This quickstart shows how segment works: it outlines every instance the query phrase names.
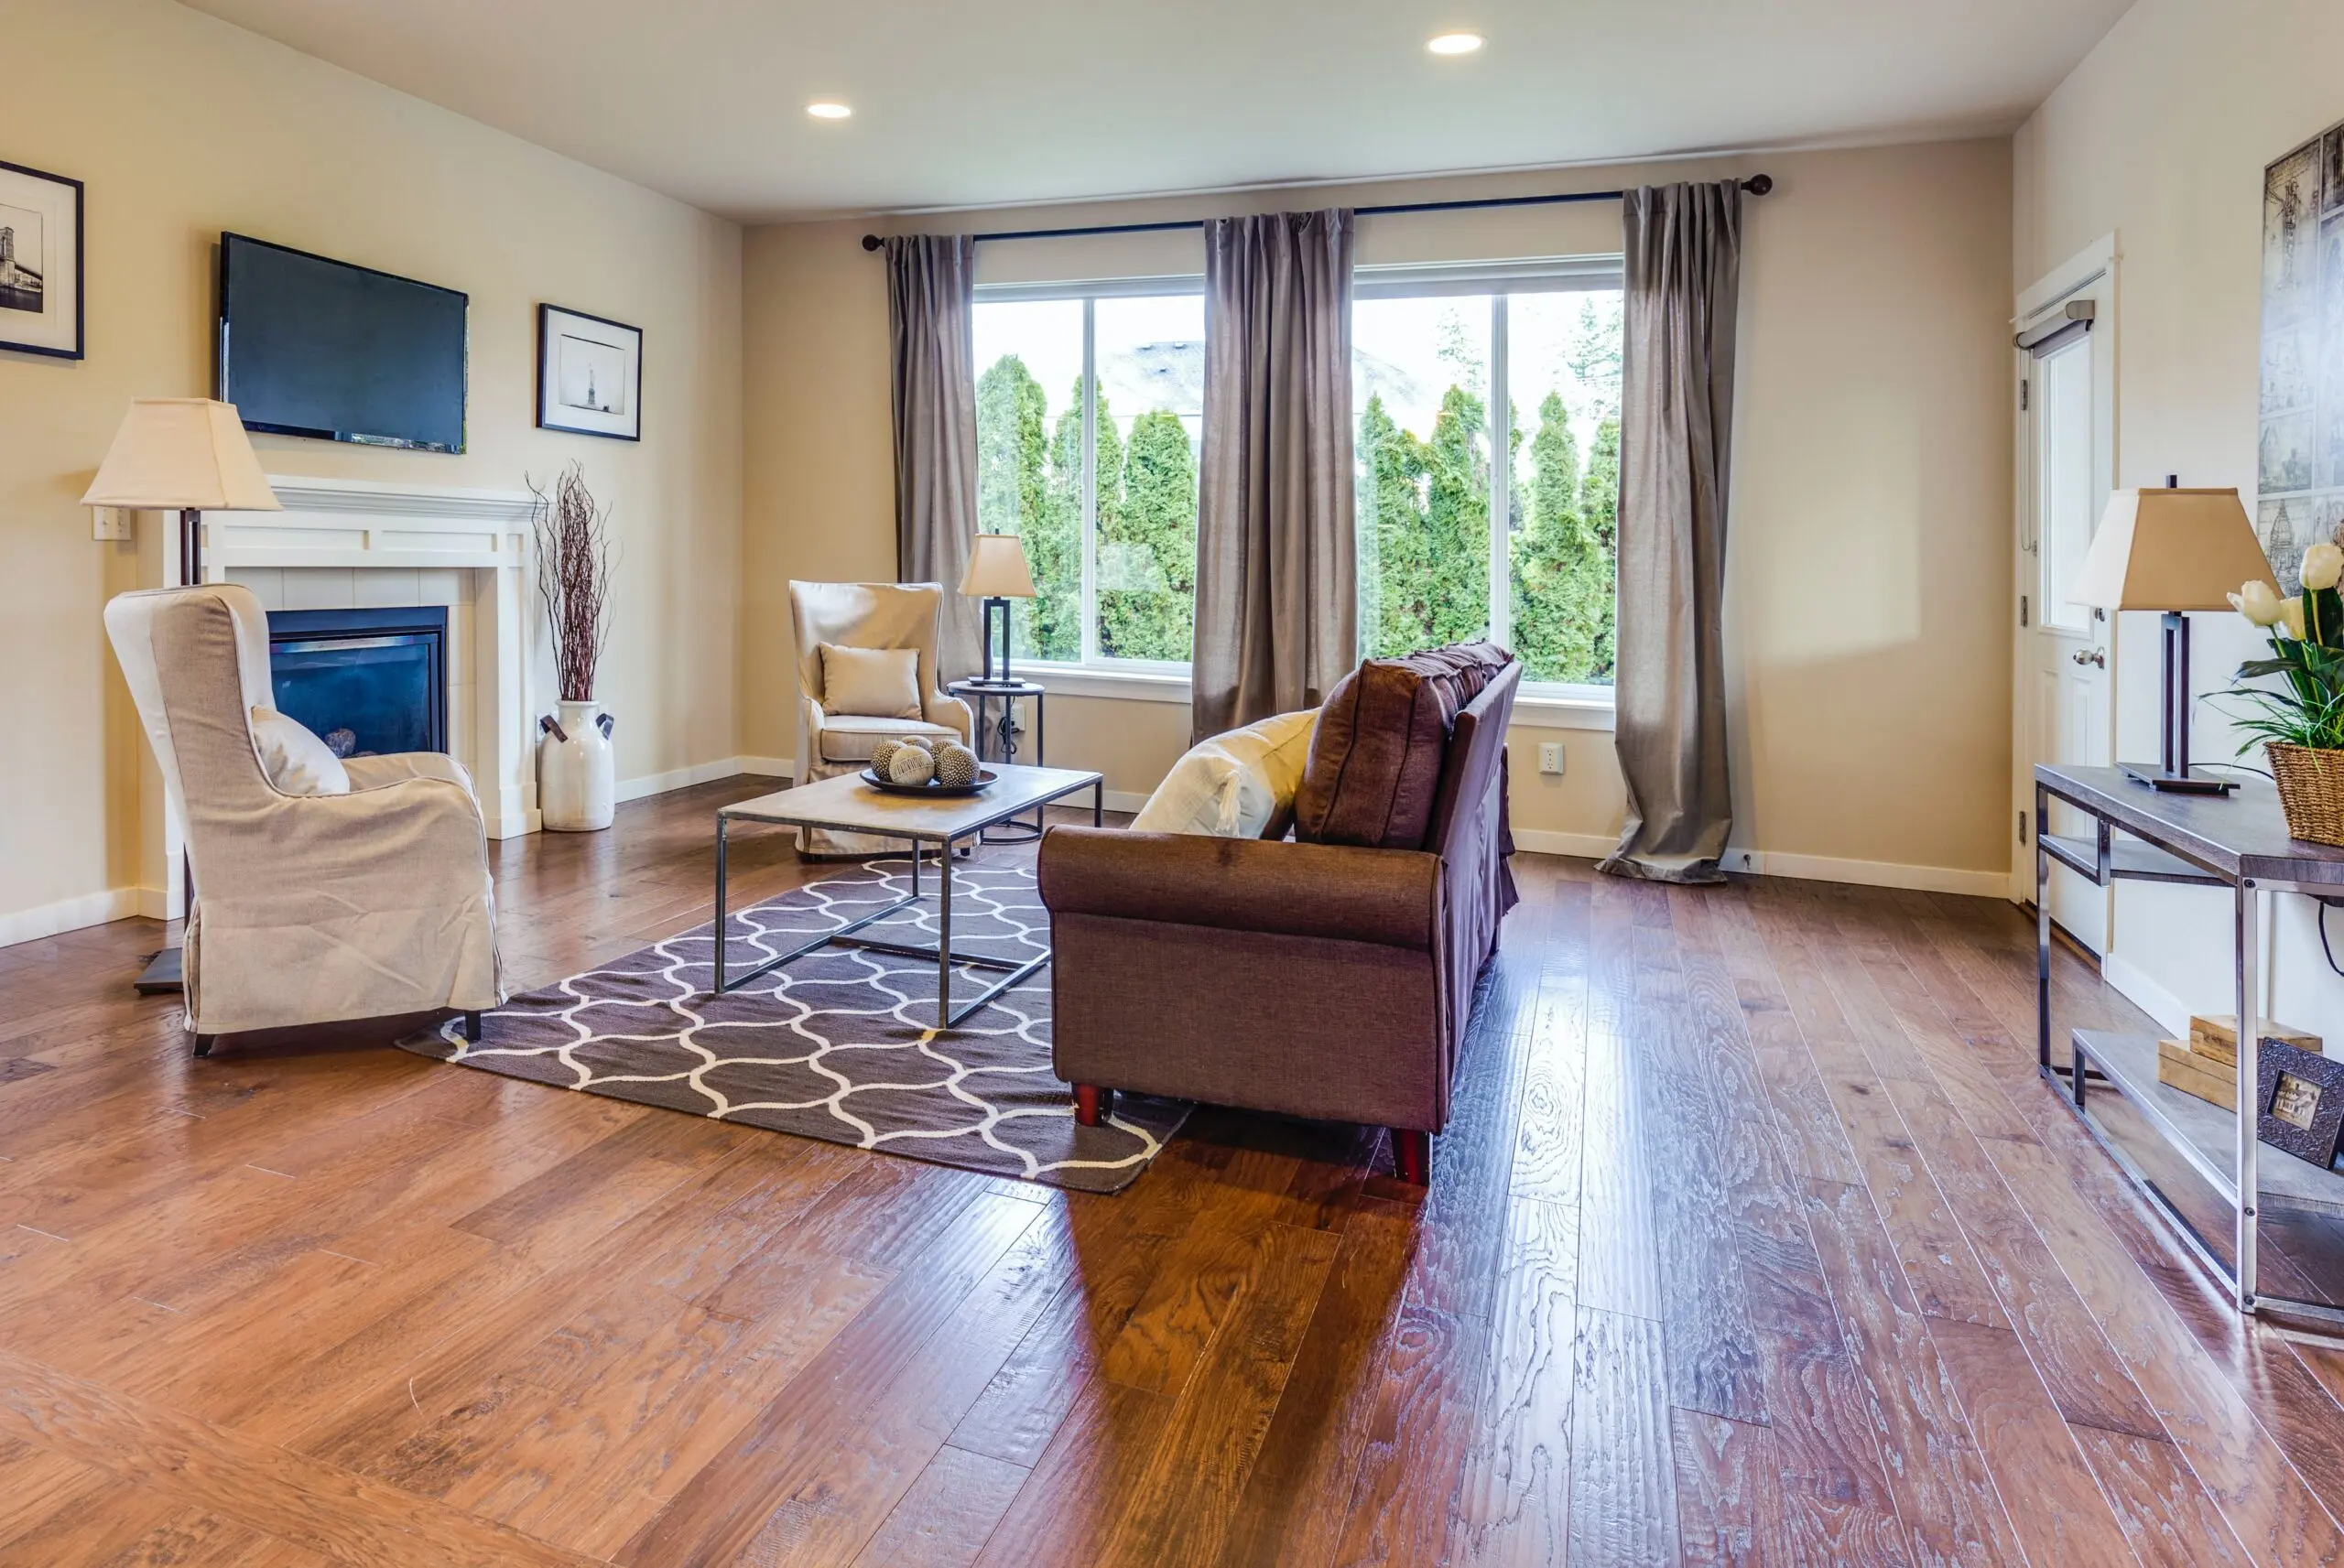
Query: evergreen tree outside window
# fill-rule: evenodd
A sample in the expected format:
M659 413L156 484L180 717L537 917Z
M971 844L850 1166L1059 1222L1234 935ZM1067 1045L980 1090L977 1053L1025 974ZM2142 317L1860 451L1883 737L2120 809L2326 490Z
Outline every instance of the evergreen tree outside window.
M1075 665L1096 663L1187 666L1192 644L1203 343L1201 294L1148 294L1026 299L980 295L974 322L978 385L979 526L1022 535L1039 597L1015 604L1012 636L1020 659Z

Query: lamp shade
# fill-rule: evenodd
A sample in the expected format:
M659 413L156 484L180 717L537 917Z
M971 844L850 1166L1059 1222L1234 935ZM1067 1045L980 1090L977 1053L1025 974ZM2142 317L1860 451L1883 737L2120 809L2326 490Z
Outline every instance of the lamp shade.
M281 511L233 406L201 398L135 398L81 504L137 510Z
M2068 598L2070 602L2103 610L2219 611L2230 608L2227 596L2250 580L2276 581L2236 489L2166 489L2117 490L2111 497Z
M1020 538L1015 535L981 534L975 535L970 559L959 589L963 595L990 598L1037 598Z

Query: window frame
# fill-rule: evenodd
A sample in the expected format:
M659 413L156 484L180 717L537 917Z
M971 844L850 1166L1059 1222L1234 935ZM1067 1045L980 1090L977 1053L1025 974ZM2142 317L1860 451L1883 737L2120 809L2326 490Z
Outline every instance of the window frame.
M1601 254L1472 263L1354 266L1353 299L1488 296L1491 300L1489 422L1484 432L1491 455L1490 639L1502 646L1511 645L1511 524L1514 503L1506 419L1511 397L1507 301L1512 294L1624 291L1624 254ZM1609 728L1616 701L1614 685L1525 680L1519 685L1517 707L1561 727ZM1505 483L1496 482L1502 457Z
M1098 617L1096 479L1097 433L1096 306L1099 299L1204 295L1204 277L1199 274L1039 283L979 284L971 291L972 306L1074 300L1082 304L1082 348L1080 360L1082 472L1080 622L1081 657L1074 661L1020 656L1015 668L1049 688L1071 695L1107 695L1110 682L1128 682L1131 695L1163 696L1177 680L1182 689L1177 700L1184 700L1193 662L1113 657L1100 652Z

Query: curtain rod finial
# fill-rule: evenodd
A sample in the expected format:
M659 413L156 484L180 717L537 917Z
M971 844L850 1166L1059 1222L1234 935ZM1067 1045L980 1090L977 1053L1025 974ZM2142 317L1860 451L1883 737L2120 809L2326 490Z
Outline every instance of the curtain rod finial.
M882 248L884 242L881 237L874 234L866 234L862 237L862 248L866 252L875 252Z
M1751 195L1764 196L1772 191L1774 182L1771 176L1763 173L1752 177L1742 181L1742 189Z

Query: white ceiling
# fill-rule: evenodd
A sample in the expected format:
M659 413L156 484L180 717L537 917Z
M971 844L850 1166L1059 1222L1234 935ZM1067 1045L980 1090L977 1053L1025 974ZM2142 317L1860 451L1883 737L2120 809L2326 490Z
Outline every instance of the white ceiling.
M2022 121L2128 7L2124 0L190 0L198 9L704 208L744 219L930 206L990 204L1302 180L1559 164L1701 150L2005 132ZM1489 48L1461 59L1428 56L1424 39L1450 27L1484 32ZM852 120L818 124L803 109L818 96L850 103Z

